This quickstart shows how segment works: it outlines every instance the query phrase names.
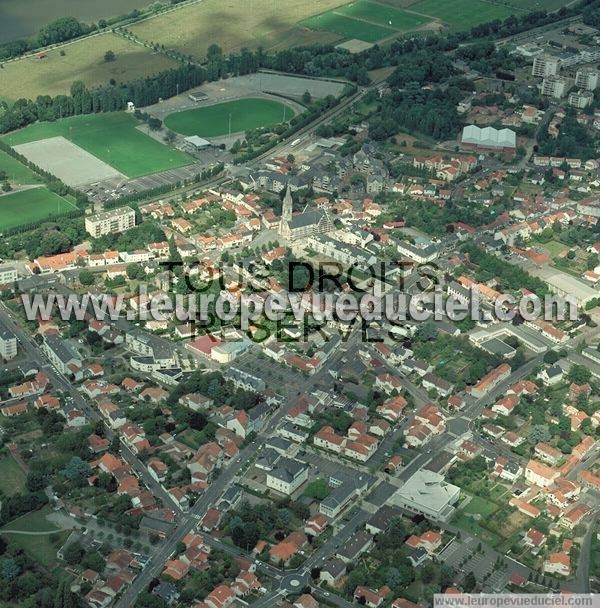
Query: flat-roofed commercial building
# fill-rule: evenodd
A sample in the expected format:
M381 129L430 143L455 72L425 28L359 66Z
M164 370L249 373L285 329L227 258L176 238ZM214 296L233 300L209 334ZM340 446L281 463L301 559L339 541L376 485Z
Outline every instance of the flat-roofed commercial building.
M424 469L416 472L391 498L390 503L413 512L418 513L438 521L448 521L455 509L454 505L458 502L460 495L460 488L445 481L444 477L437 473Z

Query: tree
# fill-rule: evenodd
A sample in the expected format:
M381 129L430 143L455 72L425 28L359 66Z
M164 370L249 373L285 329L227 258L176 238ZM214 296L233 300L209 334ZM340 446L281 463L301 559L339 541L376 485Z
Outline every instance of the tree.
M141 278L144 274L142 267L136 263L131 263L127 265L126 272L129 279L133 280L137 278Z
M20 574L21 570L20 566L11 558L6 558L8 559L3 559L0 569L0 573L3 579L7 581L12 581Z
M475 588L477 584L475 576L472 571L465 576L463 583L463 588L466 593L471 593Z
M61 472L62 476L76 484L82 484L91 473L91 469L89 465L78 456L73 456Z
M68 564L73 565L79 563L84 555L84 551L79 541L76 540L68 545L63 551L63 558Z
M556 363L560 358L559 354L555 351L554 350L550 350L545 353L544 358L544 362L550 365L552 365Z
M104 60L106 63L113 62L117 59L115 53L111 50L107 50L104 55Z
M154 131L156 131L160 130L162 126L162 122L160 119L153 117L149 117L147 123L150 129Z
M302 97L302 101L305 105L309 105L312 101L312 97L311 93L307 90L303 93Z
M583 365L573 364L570 369L567 377L569 381L580 385L589 382L591 375L591 371L584 366Z
M81 270L79 273L79 281L82 285L89 286L95 283L95 274L88 270Z

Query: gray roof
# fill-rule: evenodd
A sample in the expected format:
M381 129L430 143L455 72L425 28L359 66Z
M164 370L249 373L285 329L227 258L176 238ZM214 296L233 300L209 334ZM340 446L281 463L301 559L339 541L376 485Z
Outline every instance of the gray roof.
M381 531L385 531L394 519L402 516L402 511L397 507L389 505L384 505L375 513L371 516L367 522L368 525Z
M274 477L285 483L291 483L307 468L306 464L297 460L284 457L282 457L277 463L276 467L269 473L271 477Z
M341 560L337 558L333 557L325 562L321 568L321 572L326 572L330 574L333 578L337 578L345 572L346 568L346 564Z
M9 340L16 337L14 333L6 326L2 320L0 320L0 339L5 340Z
M292 444L290 441L282 437L277 436L269 438L265 443L265 447L279 450L284 452L288 450Z
M63 364L67 364L74 360L77 361L81 361L81 358L71 345L56 334L46 334L44 338L45 343L60 360Z
M323 218L327 214L322 210L310 210L293 216L289 226L294 229L305 227L318 224Z
M260 452L256 461L256 465L268 469L272 469L276 464L281 457L280 453L273 449L268 447L264 447Z
M351 537L337 553L337 555L350 560L355 558L360 555L363 549L373 538L373 536L364 530L359 530Z

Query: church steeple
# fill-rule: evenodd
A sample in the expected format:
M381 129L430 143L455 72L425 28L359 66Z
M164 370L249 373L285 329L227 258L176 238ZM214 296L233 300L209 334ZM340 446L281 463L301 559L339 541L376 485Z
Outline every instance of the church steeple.
M288 183L285 195L283 200L282 211L282 219L287 222L290 222L292 219L293 201L290 187Z

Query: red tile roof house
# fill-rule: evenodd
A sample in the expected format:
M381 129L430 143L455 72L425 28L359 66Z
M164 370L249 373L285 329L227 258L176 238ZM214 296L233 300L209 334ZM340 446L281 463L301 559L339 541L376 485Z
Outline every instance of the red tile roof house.
M4 416L11 417L23 414L28 411L26 402L17 402L19 403L4 406L0 407L0 413Z
M375 388L382 390L387 393L390 393L395 390L399 391L402 387L401 381L397 378L387 373L385 373L378 376L375 381Z
M391 423L395 423L401 416L407 404L407 402L405 398L400 395L386 401L382 405L377 406L376 411L379 415Z
M214 508L209 508L200 523L202 530L209 532L215 529L218 525L220 521L222 515L219 510Z
M354 591L353 598L360 603L364 603L369 608L377 608L382 605L385 600L389 595L391 591L389 587L385 586L377 590L373 590L359 585Z
M242 597L260 589L261 583L254 573L247 571L241 571L238 575L232 585L232 589L237 596L242 596Z
M189 565L179 559L175 559L167 562L164 569L163 574L168 576L177 581L181 580L189 571Z
M306 542L306 536L301 532L293 532L285 539L276 545L272 546L269 550L270 561L275 564L279 564L288 565L291 560L299 551Z
M148 470L152 476L156 481L161 482L166 478L168 471L168 467L165 463L160 460L156 458L152 458L147 465Z
M545 573L554 574L559 574L565 576L569 576L571 571L570 557L563 553L551 553L544 562L543 569Z
M548 487L560 476L560 471L550 467L541 462L531 459L528 463L525 470L525 478L531 483L543 488Z
M227 608L235 599L235 594L230 587L223 585L219 585L206 597L204 601L209 608Z
M546 541L546 536L541 532L532 528L527 531L524 537L523 542L525 546L529 547L534 550L539 550L543 546Z
M319 608L319 603L309 594L303 594L293 603L293 608Z
M578 400L581 395L583 395L588 398L590 397L592 391L591 386L587 383L580 385L572 383L569 389L569 400L574 403Z
M419 548L423 548L428 554L432 554L441 545L442 537L439 532L429 531L420 536L412 535L404 542L413 549Z
M471 393L474 397L479 398L484 396L504 380L510 376L511 368L508 364L504 363L499 366L484 376L475 386L471 388Z
M579 503L575 505L561 517L560 524L567 529L572 530L586 517L590 510L589 506L583 503Z
M304 533L309 536L318 536L324 532L327 527L329 520L326 516L320 513L317 513L309 518L306 522L304 529Z

